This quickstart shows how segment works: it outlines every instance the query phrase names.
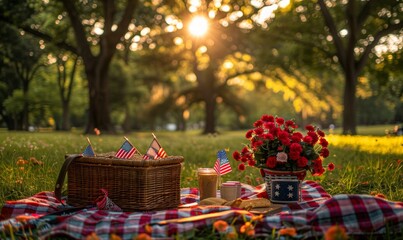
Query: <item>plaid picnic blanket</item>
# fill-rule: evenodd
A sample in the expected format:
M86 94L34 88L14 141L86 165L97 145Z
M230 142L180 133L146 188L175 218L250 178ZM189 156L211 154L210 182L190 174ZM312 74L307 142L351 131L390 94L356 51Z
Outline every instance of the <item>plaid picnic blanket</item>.
M64 236L74 239L84 239L91 234L95 234L101 239L109 239L111 233L118 235L123 239L131 239L139 234L147 232L154 238L173 238L178 234L185 236L193 231L211 226L218 220L223 220L237 224L242 224L240 220L251 219L255 216L246 211L224 206L198 206L198 188L182 188L181 193L181 203L190 207L181 207L169 210L142 212L121 212L102 210L96 208L78 209L67 209L54 198L53 192L42 192L26 199L7 202L2 209L0 225L0 238L11 239L10 231L16 236L25 237L31 235L41 238ZM302 202L283 206L283 211L278 214L264 216L259 223L255 226L256 236L271 236L273 231L292 226L297 230L298 238L320 237L332 226L336 224L343 227L349 235L366 235L383 234L388 231L401 232L403 228L403 202L394 202L367 195L336 195L332 197L317 183L313 181L303 181L302 186ZM242 183L242 199L248 199L262 197L266 194L264 185L253 187ZM188 217L198 217L193 219Z

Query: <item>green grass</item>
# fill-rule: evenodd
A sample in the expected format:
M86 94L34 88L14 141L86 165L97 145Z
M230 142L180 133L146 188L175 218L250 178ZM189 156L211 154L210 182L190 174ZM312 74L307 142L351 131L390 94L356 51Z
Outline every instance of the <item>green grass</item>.
M323 187L332 195L344 193L353 194L370 194L383 193L389 200L403 201L403 189L401 185L403 178L402 164L403 158L403 137L371 136L351 136L329 135L327 139L330 145L331 156L325 160L326 164L333 161L336 165L336 169L320 177L313 177L308 174L307 179L312 179L320 182ZM53 191L56 179L64 159L65 154L76 153L81 153L87 144L85 136L75 133L56 133L0 132L0 207L8 200L13 200L27 197L41 191ZM198 167L213 167L216 157L216 152L221 149L229 149L229 155L236 149L241 149L244 142L244 132L225 132L216 136L210 135L206 136L193 132L180 133L176 132L156 132L157 136L160 142L169 155L184 155L185 161L181 177L181 187L197 186L196 171ZM96 153L115 152L124 141L123 136L102 135L98 136L89 136ZM258 170L254 168L249 168L243 172L239 172L236 168L236 162L229 156L234 170L230 173L223 176L223 180L237 180L254 185L263 183ZM152 139L151 133L143 132L126 135L129 139L140 151L144 153ZM22 166L17 164L19 157L28 160L34 158L45 163L42 165L26 164Z

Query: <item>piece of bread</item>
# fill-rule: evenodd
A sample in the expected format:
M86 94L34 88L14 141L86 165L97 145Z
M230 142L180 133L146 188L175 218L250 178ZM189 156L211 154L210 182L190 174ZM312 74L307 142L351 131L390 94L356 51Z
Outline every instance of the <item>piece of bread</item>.
M200 201L199 205L203 206L210 205L223 205L227 202L226 200L221 198L217 198L211 197L212 198L207 198Z
M267 199L265 198L261 198L245 200L239 198L233 201L226 202L224 205L228 206L235 207L247 210L254 208L270 207L271 206L271 202Z

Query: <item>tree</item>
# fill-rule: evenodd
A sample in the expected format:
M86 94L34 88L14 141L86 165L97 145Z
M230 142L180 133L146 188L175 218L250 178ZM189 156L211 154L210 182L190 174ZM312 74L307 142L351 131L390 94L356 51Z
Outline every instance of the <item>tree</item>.
M181 89L176 95L178 99L184 97L189 105L199 102L203 103L205 109L204 133L216 133L217 102L226 104L239 113L242 111L238 104L236 91L231 91L227 81L241 74L253 73L251 62L248 71L243 70L231 75L224 74L222 67L227 57L237 54L245 57L249 51L246 47L247 35L251 28L258 27L254 19L271 17L264 13L272 7L262 2L246 3L242 1L223 2L211 1L196 1L192 2L173 1L156 7L158 15L154 18L161 20L161 24L157 25L158 31L150 38L156 51L181 51L181 56L178 61L178 67L186 67L188 72L182 79L186 79L191 75L194 82L190 87ZM193 17L200 17L209 25L207 33L202 36L192 36L188 31ZM201 32L203 23L199 22L192 30ZM234 65L232 69L239 69ZM169 101L173 101L172 97L168 99Z
M10 26L6 26L1 30L5 32L1 44L2 48L1 55L4 65L2 65L2 81L7 82L9 98L14 92L14 90L21 89L22 96L17 98L17 102L21 102L22 106L18 112L14 111L19 108L13 108L12 121L8 121L8 128L11 130L28 130L29 124L29 102L28 93L30 84L38 69L44 65L40 61L42 52L38 43L32 36L25 35L19 36L21 33L16 29ZM3 118L7 119L11 116L4 117L8 113L3 113ZM13 69L13 73L11 73L5 68L9 68ZM12 102L11 98L8 103Z
M103 21L103 33L99 36L98 48L96 52L92 48L92 41L88 41L88 29L84 21L84 15L81 15L86 11L80 12L80 10L91 8L94 6L92 2L86 3L67 0L62 0L63 5L69 17L75 36L78 53L83 60L86 75L88 80L89 100L89 120L85 132L89 133L92 129L97 128L105 132L113 132L110 116L108 82L108 72L111 61L116 51L116 46L127 31L138 4L138 0L127 0L123 6L112 0L105 0L98 4L102 5L96 8L102 8L102 13L96 21ZM119 11L119 6L122 12Z

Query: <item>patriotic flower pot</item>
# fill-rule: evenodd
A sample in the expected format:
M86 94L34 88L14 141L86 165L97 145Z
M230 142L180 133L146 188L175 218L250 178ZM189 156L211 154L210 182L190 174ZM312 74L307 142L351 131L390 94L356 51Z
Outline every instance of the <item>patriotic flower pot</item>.
M279 171L267 169L263 169L268 197L269 200L274 203L292 203L301 201L301 183L306 175L306 170L292 171Z

